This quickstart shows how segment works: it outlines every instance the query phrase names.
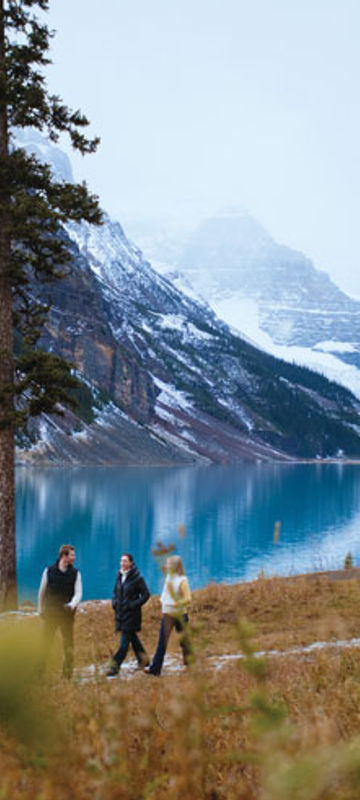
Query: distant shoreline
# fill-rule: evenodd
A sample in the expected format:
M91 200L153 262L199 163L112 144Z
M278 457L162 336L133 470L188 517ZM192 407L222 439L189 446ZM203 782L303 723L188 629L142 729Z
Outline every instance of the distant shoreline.
M136 464L114 463L107 464L85 463L76 463L45 461L43 463L17 460L15 462L15 467L28 468L52 468L75 469L88 468L111 469L121 468L136 469L142 468L149 469L167 468L169 469L191 467L197 468L228 467L258 465L322 465L330 464L343 465L360 465L360 459L352 459L348 458L344 459L326 458L324 459L304 459L268 460L240 461L221 463L213 462L206 464L198 462L178 464L172 463Z

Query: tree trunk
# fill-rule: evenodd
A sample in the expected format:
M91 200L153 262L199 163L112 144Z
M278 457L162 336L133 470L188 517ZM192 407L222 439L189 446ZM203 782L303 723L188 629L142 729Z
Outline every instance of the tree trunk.
M13 377L13 347L12 324L12 297L9 282L2 277L4 262L4 242L5 236L1 233L2 221L0 217L0 391L1 395L0 404L0 610L16 607L17 600L16 583L15 507L14 433L13 422L11 418L13 414L13 406L12 395L9 391L12 385Z
M0 610L15 608L17 603L16 578L15 502L15 489L13 396L14 374L13 348L12 292L9 271L11 247L8 210L10 201L6 196L6 187L2 187L2 193L0 211ZM8 158L8 139L7 116L5 87L6 83L5 42L3 11L3 0L0 0L0 75L2 94L0 102L0 159Z

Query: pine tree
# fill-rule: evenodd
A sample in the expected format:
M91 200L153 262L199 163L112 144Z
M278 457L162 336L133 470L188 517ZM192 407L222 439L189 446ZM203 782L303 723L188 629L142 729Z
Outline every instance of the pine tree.
M52 33L43 21L43 13L48 10L48 0L0 0L0 609L16 607L16 585L14 454L15 428L31 415L55 411L68 399L67 390L74 385L71 366L59 358L41 351L36 346L48 309L40 299L40 286L62 278L72 260L61 227L67 220L85 220L98 224L102 220L96 197L89 194L85 184L77 185L54 180L49 167L13 145L12 134L15 128L34 127L56 142L62 133L69 135L73 147L83 154L95 151L99 140L86 138L84 131L89 121L78 111L72 112L57 96L49 94L43 72L49 62L48 53Z

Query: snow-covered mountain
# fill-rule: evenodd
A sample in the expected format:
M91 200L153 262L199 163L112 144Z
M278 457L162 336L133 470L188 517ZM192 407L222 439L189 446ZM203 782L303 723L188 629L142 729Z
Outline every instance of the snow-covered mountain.
M36 129L32 128L23 129L17 128L12 132L11 143L13 147L20 147L33 154L41 161L51 166L54 177L58 180L63 180L67 182L73 182L73 173L71 163L67 155L60 148L43 137Z
M360 397L360 302L349 297L334 284L326 273L316 269L310 260L302 254L274 241L259 222L246 213L231 213L206 220L181 240L172 233L174 258L170 266L166 254L172 250L168 241L163 249L164 234L160 239L155 230L152 241L148 230L146 240L139 239L153 256L155 265L165 274L172 275L180 286L181 275L198 295L205 299L220 317L263 349L280 358L308 366L345 385Z
M75 463L173 464L178 463L287 459L297 457L360 456L360 405L348 391L309 371L276 359L234 333L206 304L185 293L153 269L137 246L128 240L120 224L106 216L102 227L69 223L64 233L72 244L73 272L51 289L52 309L40 345L75 362L82 386L78 393L79 408L76 414L67 412L64 418L44 417L32 423L21 458L36 461L50 460Z

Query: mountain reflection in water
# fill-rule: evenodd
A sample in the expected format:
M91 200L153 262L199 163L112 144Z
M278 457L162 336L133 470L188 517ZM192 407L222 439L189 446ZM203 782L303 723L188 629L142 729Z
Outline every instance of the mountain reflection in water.
M351 552L356 563L360 556L360 466L348 464L315 464L309 465L256 464L250 465L168 468L19 468L17 475L17 538L20 599L34 599L43 568L54 561L60 544L70 542L76 546L77 563L83 574L84 599L110 597L121 552L130 551L154 594L160 590L162 577L151 551L158 541L167 544L174 543L182 556L193 588L205 585L211 581L234 582L255 578L262 569L267 575L296 573L342 566L347 552ZM276 520L281 522L279 543L274 543L274 527ZM185 526L185 535L181 536L178 525Z

